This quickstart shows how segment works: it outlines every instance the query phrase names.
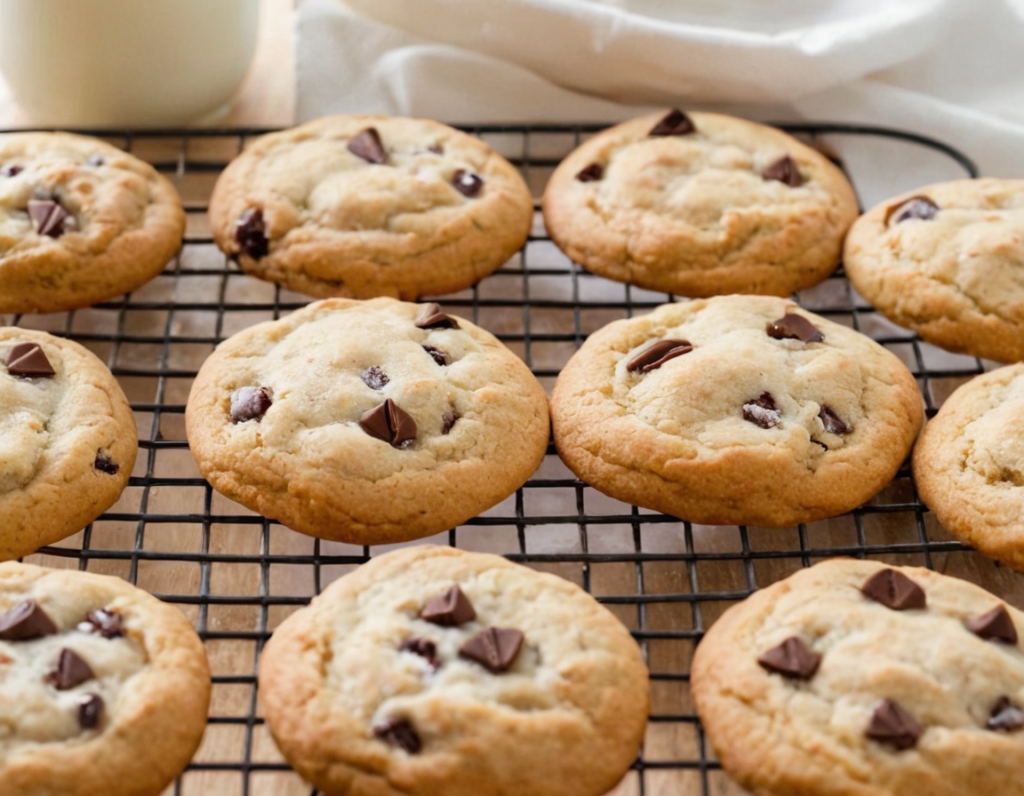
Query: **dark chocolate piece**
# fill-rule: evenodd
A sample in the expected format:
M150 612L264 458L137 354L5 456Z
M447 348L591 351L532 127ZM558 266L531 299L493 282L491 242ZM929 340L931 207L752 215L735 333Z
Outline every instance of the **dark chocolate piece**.
M94 729L99 725L104 707L104 701L99 695L91 694L83 698L78 704L78 719L80 726L84 729Z
M57 201L50 199L33 199L28 201L28 213L38 234L57 238L74 227L74 223L68 224L71 215Z
M0 640L15 641L24 641L58 633L57 626L36 601L30 599L20 603L0 616Z
M440 328L451 328L456 329L460 328L456 320L450 316L442 312L440 306L436 303L430 303L426 305L414 324L419 328L425 329Z
M912 580L895 569L887 568L878 572L866 581L861 590L865 596L880 603L893 610L922 609L927 606L927 599L924 590Z
M654 126L650 131L648 135L652 137L675 136L690 134L696 132L696 129L692 122L686 114L677 109L673 109Z
M96 678L95 674L87 662L71 649L63 648L60 653L56 669L46 676L46 681L58 690L68 690Z
M821 421L826 432L839 435L847 434L851 431L851 427L835 414L835 412L828 407L823 404L820 408L818 416Z
M13 177L22 172L24 169L20 164L9 164L0 169L0 176L7 177Z
M348 150L358 157L370 163L377 164L384 164L387 160L387 154L384 148L379 134L376 128L371 127L362 131L348 142L347 146Z
M120 465L115 463L109 456L101 450L99 450L94 461L94 468L102 472L112 475L116 475L120 469Z
M664 363L676 357L683 355L692 351L693 347L687 340L665 339L657 342L638 353L627 364L627 372L633 372L639 369L642 374L661 367Z
M442 415L442 435L448 435L451 429L457 421L458 417L453 408L448 408Z
M791 679L810 679L819 668L822 658L821 654L815 652L809 648L803 640L793 635L777 646L765 652L758 658L758 662L763 668Z
M86 160L86 165L93 167L99 167L105 164L105 159L102 155L96 154L91 154Z
M868 738L893 745L900 750L904 750L915 747L922 733L922 729L918 722L897 703L890 699L885 699L876 707L866 732Z
M268 390L263 387L246 386L238 389L232 394L230 404L230 416L233 423L245 422L251 420L259 421L271 407L272 401Z
M775 339L797 339L804 343L821 342L825 339L823 334L811 322L801 315L787 312L783 317L768 324L766 328L767 335Z
M773 428L781 422L781 412L777 409L773 398L770 393L764 392L757 398L747 402L742 406L744 419L765 429Z
M433 346L427 345L423 345L422 347L434 360L439 366L446 366L450 364L450 356L445 352Z
M1004 605L1000 605L995 608L979 616L968 618L966 625L971 632L983 639L1002 641L1015 646L1018 641L1018 635L1012 618Z
M893 205L886 211L885 224L891 226L911 219L930 220L936 216L940 208L936 203L926 196L914 196L897 205Z
M120 613L105 609L98 609L89 612L84 619L78 626L79 632L97 633L104 638L110 639L123 636L123 618Z
M1006 697L1002 697L996 703L986 724L987 729L999 732L1011 732L1024 726L1024 711L1017 707Z
M576 179L581 182L587 182L598 181L603 178L604 170L601 164L595 162L590 164L576 174Z
M493 673L503 672L510 668L521 648L524 638L523 633L516 629L489 627L472 637L461 646L459 652L459 656L479 663Z
M261 208L249 208L236 220L235 231L235 238L239 245L241 253L258 260L267 255L269 251L269 241L266 234L266 226Z
M55 375L55 371L39 344L35 343L18 343L11 348L8 354L6 365L9 374L13 376L32 377L49 377Z
M369 387L374 390L380 390L389 383L390 379L379 366L372 366L362 372L361 377L362 381Z
M456 583L443 593L428 600L420 613L420 617L426 621L439 625L449 627L459 626L476 618L476 612L469 598L464 593Z
M790 155L786 154L772 163L763 170L761 175L764 180L771 180L783 182L791 187L798 187L804 184L805 180L803 176L800 172L796 162Z
M452 184L459 192L468 198L474 198L480 194L484 184L484 180L478 175L467 170L459 169L453 174Z
M373 729L374 735L389 745L400 748L410 754L417 754L422 749L422 742L408 721L403 718L393 718L386 723Z
M392 399L388 398L380 405L363 413L359 421L360 427L369 435L386 442L395 447L405 447L415 439L417 432L417 425L414 419L397 405Z
M432 667L436 669L440 667L437 657L437 648L435 642L424 638L414 637L408 639L402 643L400 650L404 651L408 651L425 658Z

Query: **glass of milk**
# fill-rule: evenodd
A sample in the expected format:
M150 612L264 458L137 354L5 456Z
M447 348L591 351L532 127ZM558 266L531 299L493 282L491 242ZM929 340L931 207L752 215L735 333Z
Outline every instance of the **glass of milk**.
M223 107L244 79L255 49L260 0L0 0L0 69L17 102L35 123L59 126L151 126L185 124Z

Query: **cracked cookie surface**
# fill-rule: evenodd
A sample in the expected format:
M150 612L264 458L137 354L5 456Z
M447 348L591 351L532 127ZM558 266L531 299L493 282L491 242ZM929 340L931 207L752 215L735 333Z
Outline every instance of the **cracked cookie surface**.
M646 288L688 296L707 296L729 293L787 294L821 281L833 271L839 259L844 234L857 215L856 196L840 170L818 152L778 130L733 117L697 112L686 115L694 129L677 135L666 129L660 113L623 123L591 138L567 157L552 175L544 196L544 219L551 237L568 256L596 274Z
M729 296L661 306L649 315L615 322L592 334L560 373L551 401L555 443L563 460L583 480L612 497L700 523L784 526L833 516L856 507L879 491L897 472L918 433L924 413L914 377L895 356L862 334L805 311L787 299L753 296ZM667 359L657 353L667 345L673 346Z
M434 121L404 118L338 115L256 139L220 176L210 201L210 219L216 241L249 274L316 297L339 296L361 298L388 296L409 299L458 291L471 286L506 262L525 242L533 217L532 197L517 170L481 140Z
M646 726L649 701L648 676L638 646L620 621L577 586L552 575L522 567L497 556L422 545L379 556L334 583L308 607L292 615L275 631L260 661L260 696L268 724L283 754L300 773L327 794L487 796L521 793L533 796L602 796L620 779L635 758ZM495 626L521 635L521 644L505 668L497 671L477 659L469 642L484 630ZM458 600L436 608L457 587Z

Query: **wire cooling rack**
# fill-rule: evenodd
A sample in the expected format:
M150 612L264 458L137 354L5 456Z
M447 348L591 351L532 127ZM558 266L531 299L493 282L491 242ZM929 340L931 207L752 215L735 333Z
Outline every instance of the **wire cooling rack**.
M259 713L255 673L261 646L278 623L333 580L386 549L323 542L302 536L220 497L199 475L186 447L183 412L192 378L217 343L243 328L302 307L309 299L243 275L214 247L206 216L208 195L221 169L258 130L89 131L150 162L176 182L189 214L185 245L161 276L130 296L73 313L0 317L0 322L42 329L77 340L107 362L130 399L140 431L140 457L122 500L84 531L29 558L36 563L118 575L178 606L190 617L204 640L214 672L213 700L205 742L187 771L167 793L177 796L308 796L310 788L282 762ZM907 467L871 503L839 518L783 529L699 526L612 500L576 480L550 448L541 469L517 494L468 523L427 541L492 552L574 581L595 595L632 630L651 667L654 700L643 753L614 793L618 796L728 796L745 793L722 772L701 732L688 691L689 662L702 633L726 608L750 593L822 558L844 555L930 566L980 583L1019 605L1024 602L1024 579L994 565L951 539L921 504ZM589 333L616 319L643 313L674 298L597 278L569 262L550 242L538 213L529 242L507 265L472 289L440 299L445 307L492 331L528 363L549 392L561 367ZM814 145L838 148L865 205L927 182L977 175L972 161L946 144L903 132L847 125L781 125ZM887 321L856 295L840 272L796 297L804 307L873 336L915 373L931 416L951 391L992 364L943 352ZM537 198L555 165L598 126L536 125L469 127L518 164ZM909 184L900 177L909 167L930 177Z

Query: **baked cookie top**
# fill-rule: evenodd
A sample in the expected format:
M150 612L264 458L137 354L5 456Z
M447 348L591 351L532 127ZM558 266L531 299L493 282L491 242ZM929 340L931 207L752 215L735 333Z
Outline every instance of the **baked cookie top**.
M267 722L286 759L324 792L464 796L496 796L515 792L540 796L602 796L620 779L637 754L650 705L647 672L636 644L615 617L574 584L489 555L423 545L381 555L333 584L307 608L292 615L275 631L260 660L260 693Z
M550 235L568 256L596 274L651 289L693 297L737 292L785 295L823 280L838 264L844 234L857 215L856 195L840 170L821 154L779 130L726 115L671 112L668 116L650 115L621 124L591 138L569 155L552 175L543 198L544 217Z
M524 244L532 221L533 202L519 171L481 140L434 121L408 118L336 115L256 139L220 176L211 199L210 217L217 244L248 273L317 297L344 296L359 298L390 296L408 299L457 291L470 286L502 265Z
M559 454L580 478L611 496L701 523L784 526L843 513L868 499L893 477L909 451L922 422L922 402L913 376L894 355L860 333L805 311L789 300L771 297L729 296L664 305L647 316L613 322L590 336L560 374L552 398L553 429Z
M0 565L0 778L5 796L38 796L42 794L156 796L183 770L203 735L210 692L210 673L202 644L182 613L119 579L75 571L51 570L10 562Z
M137 430L128 402L112 374L97 357L77 343L41 332L3 326L0 330L0 532L0 561L20 557L79 531L116 501L128 482L137 454Z
M436 304L416 305L384 298L363 302L338 298L315 303L280 320L254 326L223 342L204 364L192 389L186 412L187 436L201 472L222 493L299 531L326 538L373 544L419 537L451 528L509 496L537 469L547 449L549 426L546 394L525 364L493 336L462 318L444 314Z
M0 313L53 312L87 306L137 288L158 274L180 246L185 226L185 216L179 196L169 181L150 165L98 139L62 133L17 133L0 135Z
M960 387L945 401L938 414L927 424L914 453L914 476L921 496L947 530L983 553L1019 570L1024 570L1024 408L1024 364L1016 364L979 376Z
M880 562L845 560L826 561L758 592L722 615L699 644L692 667L692 694L706 732L726 770L743 785L759 794L960 796L966 792L1016 796L1024 792L1024 650L1017 630L1024 631L1024 614L973 584L918 568L890 568Z
M917 331L923 339L950 350L1005 362L1024 360L1024 180L985 179L956 181L928 186L881 203L862 216L851 229L845 248L845 272L858 291L894 322Z

